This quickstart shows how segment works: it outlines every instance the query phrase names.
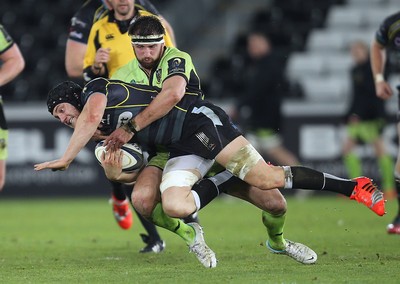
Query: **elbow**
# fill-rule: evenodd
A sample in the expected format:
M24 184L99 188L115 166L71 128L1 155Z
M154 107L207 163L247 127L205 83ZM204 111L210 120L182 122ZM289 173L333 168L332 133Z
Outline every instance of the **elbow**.
M18 61L16 65L15 63L16 74L19 74L24 70L25 66L25 61L22 56Z
M185 92L185 91L181 92L169 92L168 96L167 96L170 100L171 104L175 106L178 102L179 103L183 96Z
M20 68L19 72L22 72L24 70L26 63L25 65L25 61L22 57L22 59L19 65L20 65L19 68Z

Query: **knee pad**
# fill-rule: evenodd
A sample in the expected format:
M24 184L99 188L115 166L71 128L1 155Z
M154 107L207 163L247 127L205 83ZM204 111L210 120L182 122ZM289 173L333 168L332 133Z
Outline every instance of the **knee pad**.
M175 170L167 173L163 175L162 180L160 186L160 192L163 193L167 188L175 186L178 187L187 187L185 186L192 187L199 179L199 177L193 173L189 171L183 170Z
M243 180L247 174L257 163L262 157L251 144L248 144L235 153L228 162L225 168L234 175L238 177Z

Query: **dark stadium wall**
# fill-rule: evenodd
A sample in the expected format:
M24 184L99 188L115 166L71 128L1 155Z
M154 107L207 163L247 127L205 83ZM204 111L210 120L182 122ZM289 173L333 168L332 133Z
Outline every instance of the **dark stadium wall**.
M55 172L47 170L38 172L33 170L33 164L61 157L67 147L72 130L64 126L52 117L44 107L44 103L39 106L33 107L7 107L6 114L9 119L9 157L7 161L7 172L6 185L1 194L3 196L71 196L100 195L110 194L110 185L104 176L104 174L94 155L93 150L96 143L92 142L82 151L71 165L68 170Z

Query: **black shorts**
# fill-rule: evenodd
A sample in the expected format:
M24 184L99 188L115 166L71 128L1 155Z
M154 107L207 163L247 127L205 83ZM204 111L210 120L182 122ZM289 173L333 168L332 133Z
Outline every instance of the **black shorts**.
M223 148L236 138L242 134L239 130L233 123L225 111L209 102L205 101L199 101L193 107L188 110L183 127L182 135L181 139L170 147L170 158L181 156L189 154L194 154L207 159L214 159Z

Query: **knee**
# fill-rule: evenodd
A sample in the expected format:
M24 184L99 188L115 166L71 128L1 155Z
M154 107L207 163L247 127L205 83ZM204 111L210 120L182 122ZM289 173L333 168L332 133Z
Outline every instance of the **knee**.
M192 214L195 210L191 204L187 204L186 202L181 202L177 200L167 200L163 199L162 202L163 209L166 214L171 217L176 218L184 218Z
M148 195L144 194L141 192L133 190L131 197L132 204L137 211L143 216L147 218L151 217L153 209L154 209L155 205L154 201Z
M264 210L268 212L273 215L277 215L277 216L285 214L287 209L287 204L285 199L281 193L277 190L275 191L278 191L277 194L274 194L274 198L267 198L263 200L263 204Z

